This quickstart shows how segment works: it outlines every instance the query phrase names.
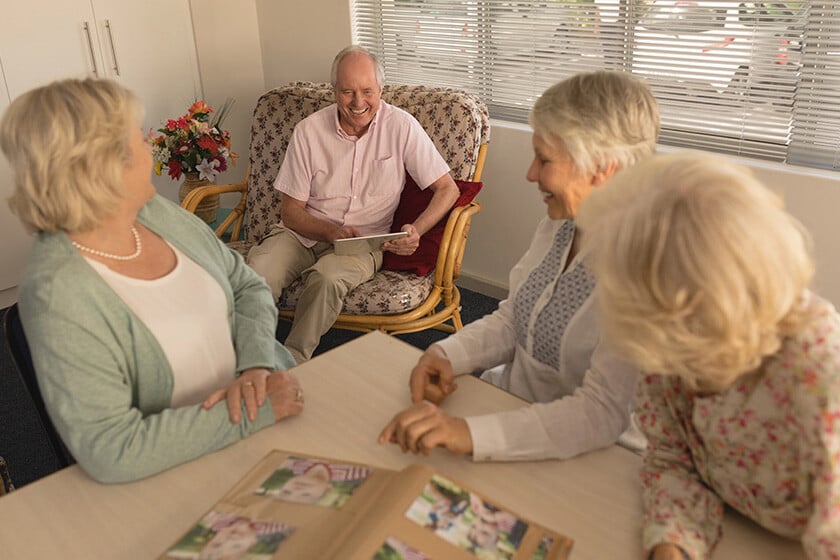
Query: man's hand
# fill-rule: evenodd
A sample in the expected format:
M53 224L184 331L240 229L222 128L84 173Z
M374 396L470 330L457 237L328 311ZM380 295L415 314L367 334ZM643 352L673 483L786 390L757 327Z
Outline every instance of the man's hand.
M403 452L422 453L428 456L434 448L440 446L455 454L466 454L472 452L473 445L468 425L463 418L449 416L434 404L424 401L413 405L409 408L399 413L387 424L378 437L378 443L383 444L389 442L398 444Z
M281 205L281 218L285 227L312 240L325 241L332 243L337 239L356 237L361 235L355 227L347 226L342 226L328 220L315 217L306 210L307 200L298 200L283 193Z
M411 224L406 224L401 227L401 231L405 231L409 234L402 238L384 243L382 247L382 251L388 251L400 255L410 255L415 252L419 245L420 235L417 229Z
M341 226L335 225L328 235L328 242L333 243L338 239L343 239L362 236L361 234L355 227L349 226Z
M424 400L428 400L439 405L446 397L457 389L457 385L454 381L454 374L451 363L440 346L433 344L424 352L411 372L409 384L411 393L411 399L414 404Z

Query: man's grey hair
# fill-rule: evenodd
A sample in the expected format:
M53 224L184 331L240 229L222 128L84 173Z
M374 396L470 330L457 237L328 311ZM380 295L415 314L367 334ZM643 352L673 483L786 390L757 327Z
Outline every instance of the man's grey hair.
M374 63L376 71L376 79L380 90L383 88L385 79L384 68L377 56L372 52L366 48L360 45L351 45L341 50L335 57L331 69L331 85L335 88L337 81L337 73L340 62L349 54L358 53L368 56Z

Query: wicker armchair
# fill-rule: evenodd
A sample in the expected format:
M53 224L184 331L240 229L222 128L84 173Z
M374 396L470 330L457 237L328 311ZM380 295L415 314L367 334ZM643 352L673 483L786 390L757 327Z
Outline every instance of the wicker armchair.
M383 270L348 294L334 327L361 331L380 330L393 334L412 332L432 328L452 332L461 328L460 297L455 281L459 275L472 216L481 210L475 201L452 210L446 223L434 271L422 277L411 273ZM280 194L272 186L284 157L294 126L304 117L334 102L332 86L325 83L296 82L267 92L258 100L252 121L249 166L246 180L239 184L200 187L192 191L181 206L193 212L203 198L214 193L239 192L241 196L237 205L215 231L220 236L231 230L230 246L244 255L267 234L271 226L280 221ZM418 119L450 166L453 179L480 182L490 132L489 119L485 104L475 96L461 90L420 86L393 85L384 87L382 99L409 112ZM301 285L299 281L284 290L279 306L279 316L284 319L292 319Z

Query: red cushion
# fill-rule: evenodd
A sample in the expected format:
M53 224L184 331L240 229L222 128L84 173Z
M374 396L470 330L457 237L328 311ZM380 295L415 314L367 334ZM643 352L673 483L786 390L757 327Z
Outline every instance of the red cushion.
M406 271L421 275L425 275L435 268L440 245L449 213L449 212L433 227L421 237L417 250L411 255L398 255L386 251L383 256L383 269L395 271ZM420 189L410 175L406 173L406 182L397 208L395 212L391 230L397 233L403 225L412 223L427 207L433 195L431 189ZM474 199L482 187L482 182L455 181L460 191L460 195L453 207L466 206Z

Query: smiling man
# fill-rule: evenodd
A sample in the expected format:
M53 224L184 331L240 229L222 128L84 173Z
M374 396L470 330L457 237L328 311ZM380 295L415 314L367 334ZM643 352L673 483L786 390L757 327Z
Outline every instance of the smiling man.
M384 72L376 56L362 47L353 45L342 50L334 59L331 76L336 102L302 120L295 128L274 187L282 193L281 220L268 237L250 251L248 261L257 272L264 276L278 301L284 288L301 276L304 280L304 289L297 306L295 319L285 344L299 362L309 359L323 334L331 327L342 308L344 296L354 287L370 279L382 265L382 251L356 255L335 255L333 242L338 239L389 232L394 213L408 172L420 188L430 188L434 194L426 210L412 223L400 226L407 236L383 245L383 250L410 256L418 247L420 237L438 222L454 204L459 191L448 171L449 167L417 120L408 113L381 100Z

